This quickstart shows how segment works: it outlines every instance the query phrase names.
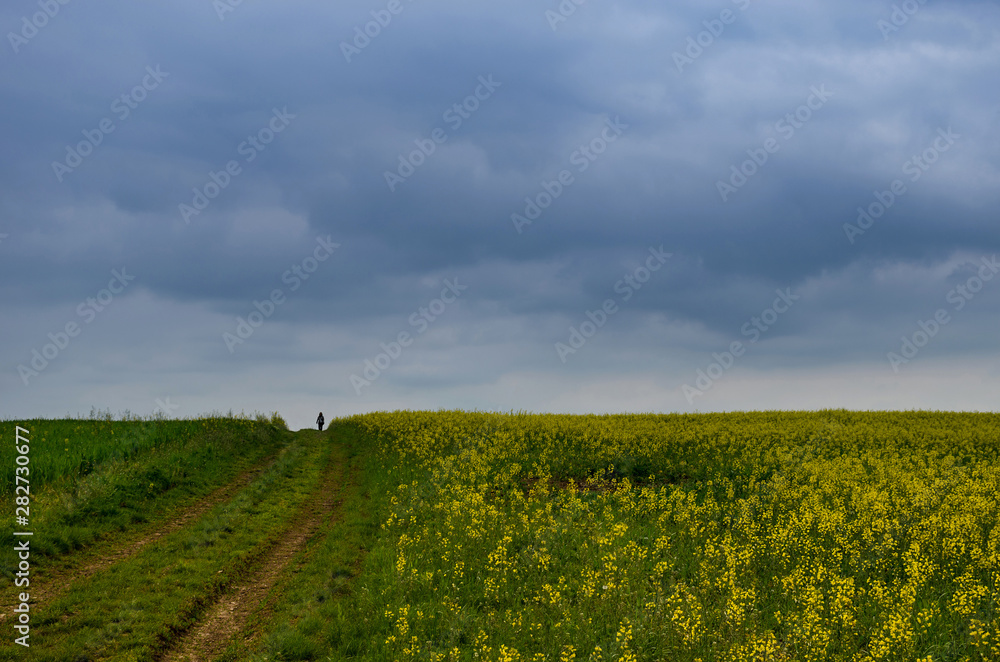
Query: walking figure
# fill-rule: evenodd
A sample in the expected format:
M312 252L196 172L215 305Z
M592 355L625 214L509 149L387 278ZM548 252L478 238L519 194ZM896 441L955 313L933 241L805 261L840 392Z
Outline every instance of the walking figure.
M319 431L322 431L323 429L324 424L325 420L322 412L320 412L316 422L317 422Z

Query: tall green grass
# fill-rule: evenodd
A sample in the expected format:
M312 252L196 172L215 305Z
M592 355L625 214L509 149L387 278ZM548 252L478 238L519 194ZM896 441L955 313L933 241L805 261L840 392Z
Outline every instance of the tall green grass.
M51 420L46 419L16 420L0 422L0 484L0 495L13 494L15 483L15 433L18 426L28 430L30 485L34 491L58 481L74 482L113 462L126 463L145 453L182 446L196 439L208 439L223 433L253 435L259 425L274 425L285 430L285 421L276 413L269 418L257 414L256 418L214 415L193 420L134 419L126 415L120 420L113 420L109 413L100 418Z
M5 466L0 497L6 499L13 517L15 461L15 425L29 430L30 526L22 527L33 531L32 547L36 554L53 557L87 546L98 540L165 515L167 508L183 505L232 479L241 471L272 454L287 442L288 433L283 421L277 416L252 418L212 416L194 420L112 420L110 416L100 419L0 421L0 432L9 444L0 439L0 466ZM8 576L15 562L10 554L4 554L0 570Z

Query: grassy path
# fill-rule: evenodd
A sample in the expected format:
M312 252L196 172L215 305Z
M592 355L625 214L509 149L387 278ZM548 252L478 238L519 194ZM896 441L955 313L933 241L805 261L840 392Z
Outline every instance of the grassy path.
M336 516L310 540L308 551L298 557L272 592L273 603L253 616L258 635L253 642L232 642L216 662L272 662L276 660L333 660L362 656L369 646L372 633L365 616L370 610L366 590L360 579L379 534L380 524L385 513L380 511L382 500L377 496L388 492L384 468L373 458L369 441L359 434L355 426L338 421L332 424L330 433L335 441L333 447L344 465L343 479L337 498Z
M257 566L249 569L247 575L228 590L197 624L182 636L168 653L158 658L170 662L200 662L215 659L238 636L244 644L251 643L260 632L246 631L251 614L255 612L266 614L272 611L278 596L269 596L296 557L307 554L307 543L324 527L337 517L337 508L340 502L340 488L344 479L344 462L335 445L318 489L312 494L289 526L266 552ZM318 434L311 432L301 432L298 434Z
M230 499L261 475L276 461L276 455L272 454L228 483L219 487L190 506L180 506L138 527L135 531L110 541L104 541L82 552L54 560L54 565L43 564L32 582L31 591L32 599L38 604L46 604L65 592L71 582L81 580L133 556L149 543L183 528L217 505ZM9 586L2 592L0 600L4 606L4 614L0 615L0 621L15 609L18 590L15 586Z
M14 645L11 637L0 638L0 660L163 662L268 659L323 659L334 647L330 634L351 626L338 616L378 528L368 506L371 488L365 447L353 429L338 425L323 433L310 430L286 434L277 451L244 466L234 478L209 490L195 502L186 497L130 530L111 533L86 549L44 560L44 574L32 575L30 650ZM15 587L5 586L0 594L3 605L13 602ZM9 624L13 606L0 621Z
M342 455L330 434L305 431L290 435L290 441L271 462L245 473L172 522L164 524L113 550L103 550L102 558L92 555L73 570L52 574L45 587L44 598L32 604L31 660L121 660L206 659L229 644L230 637L242 633L242 642L270 625L262 614L282 597L273 591L316 533L332 522L343 471ZM25 650L7 639L0 642L0 660L23 659Z

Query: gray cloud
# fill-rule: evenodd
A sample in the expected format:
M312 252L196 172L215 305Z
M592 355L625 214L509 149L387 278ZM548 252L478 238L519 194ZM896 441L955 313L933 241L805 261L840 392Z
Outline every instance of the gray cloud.
M210 3L65 5L24 44L16 37L39 6L25 1L0 10L6 49L0 59L5 156L0 168L0 299L3 303L3 416L54 415L120 401L134 410L152 409L152 395L187 402L179 416L213 408L279 407L349 411L382 406L559 408L577 395L594 409L627 408L628 400L582 384L614 383L641 408L689 409L679 388L741 334L741 327L788 287L804 296L698 404L698 408L782 407L811 402L768 380L834 385L846 373L878 376L857 386L881 406L908 408L917 392L949 395L955 388L949 362L996 367L1000 282L989 282L905 370L894 374L884 356L971 276L971 263L1000 251L1000 98L992 82L1000 62L1000 11L990 2L927 3L894 32L885 29L893 3L748 2L583 4L553 31L544 12L558 3L472 7L422 0L410 3L347 61L343 47L386 5L336 6L304 1L264 7L243 3L220 19ZM469 291L359 399L347 381L453 276L469 283ZM76 307L104 287L111 269L125 266L137 274L132 286L26 387L17 372L56 330L79 318ZM649 247L662 245L675 256L565 365L553 347L615 291L616 283L639 266ZM221 336L278 287L288 299L236 352L230 354ZM328 237L343 247L293 290L283 275L310 255L318 237ZM852 244L845 231L896 179L907 188ZM564 172L573 180L520 234L511 220ZM391 192L385 178L437 129L448 136ZM180 213L232 160L240 170L188 224ZM718 188L770 141L779 148L723 201ZM106 120L114 126L68 174L53 168ZM260 150L246 145L267 126L277 108L295 117ZM912 164L948 129L961 137L924 170ZM457 124L454 107L476 93L482 76L500 84ZM832 94L803 120L795 114L819 87ZM602 128L615 119L627 127L615 141L601 142ZM689 36L702 50L678 71L676 52L690 58ZM251 376L282 375L271 386L251 385ZM168 73L153 87L147 66ZM978 384L996 387L996 369ZM832 405L857 401L832 393Z

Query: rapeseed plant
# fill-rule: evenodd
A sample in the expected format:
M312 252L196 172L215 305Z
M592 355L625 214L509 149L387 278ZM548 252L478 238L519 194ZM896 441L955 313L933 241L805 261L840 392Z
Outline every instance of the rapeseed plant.
M893 660L999 660L1000 532L996 494L1000 493L1000 416L985 414L839 412L580 416L437 412L375 413L350 419L376 444L375 450L399 487L390 497L382 531L396 564L374 589L387 608L381 658L508 660ZM400 620L404 608L437 614L434 618ZM642 474L622 475L626 466L642 467Z

